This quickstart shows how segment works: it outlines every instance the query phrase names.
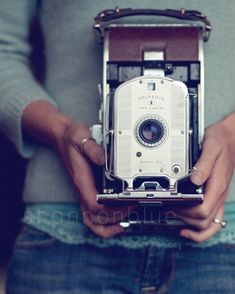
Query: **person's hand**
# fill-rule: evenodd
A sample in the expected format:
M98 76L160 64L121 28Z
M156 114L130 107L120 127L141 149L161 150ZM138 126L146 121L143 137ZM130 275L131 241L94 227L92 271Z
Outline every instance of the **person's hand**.
M96 199L97 190L89 162L90 161L100 166L104 164L104 152L102 146L98 145L95 141L91 140L86 141L83 145L83 150L80 150L81 141L85 138L92 137L89 128L84 124L71 122L65 130L63 136L59 140L57 144L57 149L72 179L75 186L78 190L80 195L79 194L80 205L83 216L84 223L96 234L102 237L110 237L124 232L123 228L118 223L128 215L129 211L129 207L120 207L112 208L97 204Z
M206 186L204 196L204 201L202 205L198 205L190 208L181 208L176 211L176 215L187 223L195 227L195 230L191 229L182 229L179 235L197 242L202 242L208 239L221 230L222 226L219 224L214 222L214 219L224 220L224 205L227 197L229 185L233 174L234 166L234 160L235 146L233 138L235 134L232 137L223 121L207 128L205 132L202 148L202 153L198 161L195 166L197 168L191 177L192 182L199 186L206 182Z
M83 144L83 150L80 150L82 140L91 136L90 130L85 124L72 122L71 119L59 111L49 102L39 100L31 103L26 107L22 115L22 127L25 132L37 140L50 145L58 152L68 171L72 179L75 186L79 192L80 204L83 215L84 223L96 234L103 237L111 237L124 231L118 223L128 215L130 208L126 207L109 208L96 203L96 197L97 191L90 164L92 162L100 166L104 164L104 152L101 146L90 140Z

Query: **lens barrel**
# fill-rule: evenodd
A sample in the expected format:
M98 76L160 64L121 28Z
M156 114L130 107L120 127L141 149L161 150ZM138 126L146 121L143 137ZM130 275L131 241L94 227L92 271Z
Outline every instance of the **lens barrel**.
M143 122L142 123L139 128L139 134L142 140L146 142L147 143L155 143L162 139L164 132L164 128L160 121L150 119Z
M163 143L166 140L168 132L167 124L166 124L165 120L155 115L149 115L141 118L137 123L135 127L135 135L138 142L142 145L146 147L157 147Z

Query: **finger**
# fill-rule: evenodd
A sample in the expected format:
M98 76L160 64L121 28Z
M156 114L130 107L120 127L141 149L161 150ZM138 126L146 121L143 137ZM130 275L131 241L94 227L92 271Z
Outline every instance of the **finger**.
M215 223L212 221L210 225L207 229L198 231L189 229L182 229L180 232L180 236L191 240L197 242L203 242L209 239L214 235L220 231L222 227L221 226L220 224ZM222 206L218 212L217 216L215 217L221 220L223 220L224 216L224 207Z
M91 140L87 140L83 145L83 149L84 153L90 160L98 165L104 165L105 161L104 150L102 146L98 144L95 141Z
M103 165L104 163L104 151L101 145L97 144L94 140L89 140L90 137L91 139L91 131L87 125L80 122L72 125L68 136L69 141L71 142L74 148L84 155L88 156L88 158L98 165ZM88 139L88 140L83 143L82 146L82 151L81 148L81 144L84 139Z
M110 238L123 233L125 232L125 228L124 230L119 224L114 224L116 225L107 225L109 226L102 225L98 226L94 226L94 231L100 236L104 238Z
M81 148L81 143L84 138L75 142L74 146L75 148L75 149L83 155L87 156L91 161L98 165L104 165L105 161L104 150L102 146L98 144L93 140L88 140L83 143L82 151Z
M186 216L183 215L179 213L176 213L176 217L183 220L186 223L198 229L202 230L208 228L213 220L214 218L215 220L216 216L222 205L224 205L224 200L222 201L217 203L215 207L211 213L207 218L203 219L199 219L194 217ZM228 198L227 197L227 193L226 193L221 197L224 199Z
M79 190L80 194L80 200L81 204L93 211L95 212L105 207L103 205L99 205L96 201L97 190L96 187L92 171L86 159L76 150L72 148L69 152L69 159L71 164L70 167L70 172L75 185L78 190Z
M83 204L82 208L83 218L85 219L88 217L92 223L97 225L99 224L103 225L112 224L118 223L126 218L135 208L134 206L128 207L127 206L117 207L99 206L95 212L90 210L90 208L86 207Z
M230 166L230 157L229 159L226 153L223 154L221 154L215 163L215 164L210 177L207 184L206 185L206 194L211 195L220 194L224 193L227 189L233 174L233 167Z
M99 236L105 238L110 238L125 232L125 228L124 230L119 224L107 225L96 225L91 222L89 218L84 220L85 225L94 233Z
M209 177L211 173L215 163L220 154L221 151L220 144L214 144L216 143L213 137L208 136L205 136L202 147L202 153L200 157L195 166L195 170L192 175L191 178L192 182L197 185L201 185L206 182L206 181Z
M92 216L92 220L94 224L104 224L102 225L113 224L118 223L126 218L134 209L134 207L127 207L109 208L105 207L105 209L100 210L100 211Z
M232 173L231 171L227 171L227 167L224 163L224 158L222 155L216 162L211 175L207 182L205 191L204 196L204 203L196 206L184 209L179 208L176 212L183 216L187 216L192 218L201 219L205 219L210 215L214 208L218 203L222 204L225 200L226 191L228 188ZM228 172L230 175L229 177Z

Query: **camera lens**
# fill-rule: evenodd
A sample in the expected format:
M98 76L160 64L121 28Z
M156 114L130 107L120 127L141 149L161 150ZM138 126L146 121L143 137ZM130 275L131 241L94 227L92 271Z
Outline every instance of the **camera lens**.
M162 124L157 120L150 119L143 122L142 123L139 128L139 133L140 137L144 142L149 143L151 144L156 143L162 139L164 132L164 128Z
M160 146L167 140L168 136L168 127L166 122L165 119L157 115L153 114L149 114L142 117L137 121L135 126L134 129L135 136L138 142L139 143L143 146L149 148L155 148Z

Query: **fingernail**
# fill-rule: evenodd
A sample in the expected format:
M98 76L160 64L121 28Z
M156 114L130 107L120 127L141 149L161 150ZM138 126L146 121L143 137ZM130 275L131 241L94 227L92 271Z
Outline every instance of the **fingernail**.
M97 158L96 161L97 165L101 165L100 166L104 165L104 163L105 163L103 158Z
M198 171L196 171L192 174L191 179L195 184L199 185L203 183L204 181L204 177L202 173Z
M180 234L180 236L185 238L189 238L189 234L187 232L183 231L181 231Z

